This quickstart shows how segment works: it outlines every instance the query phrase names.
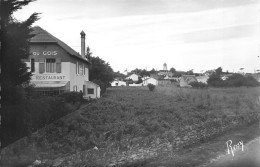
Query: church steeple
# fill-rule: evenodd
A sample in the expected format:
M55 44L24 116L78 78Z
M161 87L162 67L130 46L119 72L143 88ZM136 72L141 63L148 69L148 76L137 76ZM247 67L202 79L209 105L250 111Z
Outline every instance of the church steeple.
M167 64L165 62L163 65L163 70L166 71L167 71Z

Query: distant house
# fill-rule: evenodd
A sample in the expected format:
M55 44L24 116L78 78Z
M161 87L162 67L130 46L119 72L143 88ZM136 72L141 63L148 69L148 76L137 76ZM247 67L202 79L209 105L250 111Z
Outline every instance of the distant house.
M145 79L143 82L143 85L146 86L149 84L158 85L158 80L154 78L150 77L152 78Z
M207 84L207 79L208 81L209 76L197 76L196 78L198 82L201 82Z
M138 80L140 76L136 74L132 74L129 76L125 78L128 80L130 79L134 81L138 81Z
M148 76L145 76L141 78L143 81L151 77Z
M205 72L204 75L209 76L216 71L214 70L209 70Z
M123 81L123 77L115 77L114 80L116 80Z
M160 70L158 73L158 75L162 75L166 76L169 72L168 70Z
M189 83L190 84L192 82L196 82L197 80L195 76L196 75L183 75L180 80L180 87L190 87Z
M164 79L164 76L155 74L150 74L150 77L158 80Z
M222 76L221 79L224 80L228 79L228 76Z
M162 86L171 85L172 83L173 82L169 79L160 79L162 80L158 80L158 85Z
M171 71L165 70L160 70L157 75L167 77L165 78L169 78L173 77L173 73Z
M224 80L228 79L231 75L232 77L232 74L223 74L222 76L221 74L221 79Z
M125 81L118 80L114 80L111 84L111 86L126 86L127 85Z
M143 86L143 83L139 83L139 84L134 83L132 84L128 84L128 86Z

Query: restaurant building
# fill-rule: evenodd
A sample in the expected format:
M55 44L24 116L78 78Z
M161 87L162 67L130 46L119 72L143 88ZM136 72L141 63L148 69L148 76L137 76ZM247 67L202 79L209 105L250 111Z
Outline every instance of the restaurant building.
M57 95L66 92L73 91L78 92L82 91L85 98L91 97L92 98L100 98L100 87L92 82L89 81L89 68L90 64L89 60L85 56L85 34L83 31L80 33L81 37L81 54L78 53L66 44L46 31L37 25L36 27L33 27L33 31L32 33L36 35L30 40L30 49L31 53L30 57L26 62L27 66L32 73L32 75L30 83L35 85L36 90L40 91L44 95Z

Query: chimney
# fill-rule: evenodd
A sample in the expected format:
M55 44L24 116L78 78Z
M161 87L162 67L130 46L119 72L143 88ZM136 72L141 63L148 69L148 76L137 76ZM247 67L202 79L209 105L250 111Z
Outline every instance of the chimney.
M84 59L85 57L85 35L84 31L81 31L80 36L81 34L81 55Z

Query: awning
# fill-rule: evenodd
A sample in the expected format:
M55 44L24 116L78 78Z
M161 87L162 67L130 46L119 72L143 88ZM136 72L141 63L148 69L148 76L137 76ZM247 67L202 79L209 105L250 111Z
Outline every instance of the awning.
M35 85L36 88L57 88L65 86L69 81L31 81L31 84Z

